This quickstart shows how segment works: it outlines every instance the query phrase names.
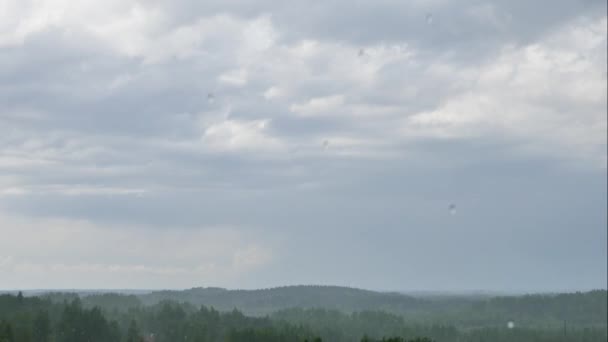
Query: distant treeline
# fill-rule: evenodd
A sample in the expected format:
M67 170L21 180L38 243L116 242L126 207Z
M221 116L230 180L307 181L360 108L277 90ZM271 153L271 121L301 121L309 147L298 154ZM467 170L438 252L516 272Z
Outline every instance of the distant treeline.
M607 317L607 291L601 290L580 293L494 297L454 296L414 297L396 293L386 293L332 286L291 286L260 290L228 290L217 288L198 288L182 291L159 291L137 296L89 296L83 297L86 304L102 306L112 309L122 310L140 305L152 305L167 300L190 303L195 306L204 305L222 311L229 311L236 308L247 315L256 316L272 315L278 311L293 308L321 308L348 313L364 311L381 311L403 316L411 323L452 325L464 329L495 327L500 328L506 326L508 321L513 321L518 328L562 329L564 325L581 328L602 327L606 325ZM75 299L76 294L54 294L50 297L56 301Z
M24 297L20 295L0 295L0 342L77 342L152 341L159 342L198 341L271 341L314 341L349 342L353 341L418 342L503 341L534 342L555 341L582 342L607 341L606 321L601 322L601 316L606 317L606 290L592 292L566 295L509 297L477 300L468 309L458 308L464 315L469 309L477 328L459 326L459 321L467 321L466 317L459 317L457 323L447 323L451 314L438 320L431 315L421 314L414 320L407 316L376 310L366 310L349 312L332 309L300 307L280 310L263 317L249 317L237 310L220 311L208 306L164 299L151 304L134 295L102 294L79 297L74 294L53 294L41 297ZM484 321L502 320L495 317L509 313L516 326L509 328L506 323L484 325ZM540 316L534 326L519 325L518 318ZM437 306L441 299L433 299L431 304ZM519 317L512 316L523 311L526 315ZM279 297L276 301L293 299ZM546 325L539 324L544 319L548 321ZM564 318L558 327L555 322Z
M608 336L605 324L592 327L585 327L577 325L563 325L561 329L548 327L522 328L515 325L511 329L507 325L465 329L450 325L438 323L431 320L420 323L415 323L401 316L379 311L366 311L347 314L335 310L317 309L304 309L296 308L277 312L270 317L274 320L305 326L310 328L329 341L357 341L358 336L364 334L374 336L425 336L434 341L443 342L455 342L464 341L477 342L481 341L492 342L510 341L514 342L551 341L576 342L607 341Z

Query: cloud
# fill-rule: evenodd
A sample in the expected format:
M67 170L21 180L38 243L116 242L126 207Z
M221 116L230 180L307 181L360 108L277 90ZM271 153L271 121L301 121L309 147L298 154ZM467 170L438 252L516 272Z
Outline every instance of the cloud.
M501 136L505 138L522 141L533 148L536 152L590 160L595 165L605 167L606 97L606 77L599 72L605 56L606 36L606 18L594 21L584 21L568 26L537 43L521 47L505 47L495 60L475 70L476 83L464 92L448 99L439 107L431 111L419 113L409 118L405 130L410 134L435 136L443 138L456 138L486 136Z
M237 69L228 72L220 76L219 81L230 85L237 86L242 86L246 85L247 81L247 73L245 70L241 69Z
M290 107L291 111L295 112L302 115L312 115L327 114L340 109L344 103L344 95L334 95L330 96L310 99L304 104L295 104Z
M74 263L69 257L34 261L35 251L18 231L9 228L27 248L0 257L0 264L30 271L20 284L37 284L36 273L57 271L57 286L68 286L70 272L90 272L98 282L128 285L121 277L104 278L104 272L142 275L136 283L157 281L164 286L188 286L188 273L233 285L239 271L262 267L266 271L257 284L279 281L286 265L264 266L278 260L267 239L277 236L285 242L282 262L301 262L308 271L285 280L312 282L334 273L314 267L294 253L300 235L329 232L335 235L321 246L320 258L332 258L333 243L348 235L352 245L361 247L355 233L379 229L370 253L385 249L390 231L400 227L399 241L422 239L422 244L411 243L412 259L434 246L418 228L442 226L447 205L458 201L458 219L473 211L503 215L491 202L513 214L510 223L535 232L535 226L515 219L524 216L543 223L544 235L561 229L560 242L571 240L570 230L553 220L556 211L543 205L568 194L578 194L577 216L585 218L578 247L589 241L601 240L605 219L599 205L605 202L606 156L606 3L602 1L558 1L533 3L526 1L326 1L322 3L280 4L269 1L104 1L2 1L0 17L0 209L11 214L7 222L43 236L55 233L65 221L88 246L87 233L111 245L123 240L139 240L150 249L162 250L161 237L173 242L220 241L229 252L217 251L219 259L196 254L166 263L144 250L142 256L116 251L117 260L91 256ZM499 242L483 235L484 229L506 229L484 216L456 224L463 240L497 246ZM366 264L368 273L379 268L370 263L388 263L396 257L378 252L377 258ZM606 251L598 246L573 262L582 265ZM369 286L388 287L391 280L377 273ZM75 248L71 256L89 255L66 241L55 250ZM515 240L512 248L530 252L525 240ZM571 212L568 203L558 202L560 216ZM541 194L512 194L514 188L524 188ZM552 248L536 240L547 254L559 259ZM591 284L598 273L590 265L587 280ZM498 262L510 251L503 250L492 259ZM169 273L176 277L172 283L161 281ZM471 276L470 287L484 279ZM349 268L346 259L334 267ZM531 214L528 208L545 208Z
M101 226L81 220L57 219L45 219L27 220L1 214L3 236L9 237L0 241L0 268L8 280L3 286L7 288L19 287L22 283L43 284L47 288L94 288L102 284L112 284L117 287L164 288L179 287L186 283L203 285L228 283L236 280L272 262L274 256L268 242L257 241L241 230L229 227L205 227L197 229L186 229L158 230L142 227Z
M209 149L222 151L231 150L275 150L283 148L281 142L277 139L267 135L265 132L269 121L267 120L253 120L249 121L237 120L226 120L219 123L213 124L205 129L203 137L203 142Z

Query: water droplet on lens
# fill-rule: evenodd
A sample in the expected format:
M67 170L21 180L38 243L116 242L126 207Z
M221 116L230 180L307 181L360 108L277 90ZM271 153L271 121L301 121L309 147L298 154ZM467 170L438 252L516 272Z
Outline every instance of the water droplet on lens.
M449 209L450 216L451 215L455 215L456 213L456 205L454 204L450 204L448 209Z
M426 16L426 20L427 24L432 24L433 22L433 15L431 13L427 13Z
M358 53L359 58L360 57L363 57L365 55L365 51L364 49L360 49Z
M509 321L507 324L508 329L513 329L515 327L515 323L513 321Z
M208 103L213 104L215 101L215 95L213 93L209 93L207 96L207 99Z
M324 149L328 149L329 145L329 141L328 140L324 140L323 143L323 147Z

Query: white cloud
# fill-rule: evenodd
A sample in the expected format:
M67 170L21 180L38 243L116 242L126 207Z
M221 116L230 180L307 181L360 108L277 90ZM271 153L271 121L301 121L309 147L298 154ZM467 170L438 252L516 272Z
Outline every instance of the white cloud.
M228 119L211 125L205 129L203 139L204 145L212 150L221 151L258 151L262 152L267 151L275 151L282 150L284 147L281 141L277 138L273 137L268 133L267 128L270 122L269 120L244 120Z
M240 87L246 85L248 80L247 79L247 71L244 69L236 69L227 72L219 76L219 81L226 84Z
M247 23L242 32L243 46L245 52L254 51L259 52L270 49L275 43L279 37L279 35L276 31L269 16L262 16ZM248 60L247 56L241 56Z
M508 47L494 60L473 71L455 71L456 75L463 73L476 73L477 83L462 93L449 96L437 109L417 114L407 119L404 133L409 136L431 136L443 138L492 137L524 141L530 150L545 154L577 159L581 158L591 160L595 165L602 164L605 153L606 113L606 78L599 72L604 66L606 39L605 31L606 17L596 22L578 22L557 32L540 42L522 47ZM584 60L581 55L588 55Z
M341 110L341 107L344 103L344 95L333 95L328 97L313 98L302 104L293 104L290 108L291 111L301 115L307 116L316 115L332 115L331 111Z
M283 95L283 91L278 87L273 86L269 88L263 93L264 99L265 97L268 101L269 100L281 97Z

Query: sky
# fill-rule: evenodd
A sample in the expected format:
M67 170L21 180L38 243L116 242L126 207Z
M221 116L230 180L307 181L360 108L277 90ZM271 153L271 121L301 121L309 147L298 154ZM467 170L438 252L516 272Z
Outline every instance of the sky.
M0 289L178 289L196 287L258 288L302 284L326 284L395 291L474 291L531 292L584 290L607 287L607 3L599 0L466 0L360 1L180 0L0 0Z

